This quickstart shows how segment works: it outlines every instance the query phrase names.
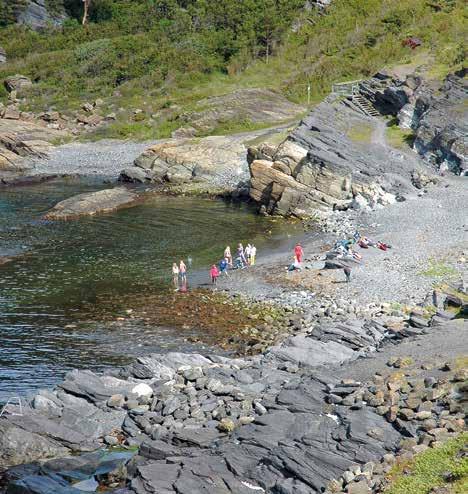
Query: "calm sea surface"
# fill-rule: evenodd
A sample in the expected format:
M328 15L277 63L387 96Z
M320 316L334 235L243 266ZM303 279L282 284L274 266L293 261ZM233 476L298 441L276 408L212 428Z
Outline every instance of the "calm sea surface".
M72 179L57 182L11 189L0 189L0 255L19 255L13 261L0 266L0 403L14 395L27 395L42 387L49 387L61 380L65 372L73 368L101 369L108 366L125 364L138 354L154 351L201 349L192 347L186 340L186 336L171 328L138 327L136 322L123 323L118 330L87 315L99 313L96 300L121 295L138 297L144 294L169 289L172 261L193 258L192 271L203 272L213 261L218 261L227 243L234 247L238 241L256 243L260 257L262 250L276 247L284 241L287 232L294 233L294 229L256 215L245 205L234 205L218 201L188 198L155 197L144 204L110 214L66 222L42 221L41 216L57 202L78 193L97 190L106 186L95 182Z

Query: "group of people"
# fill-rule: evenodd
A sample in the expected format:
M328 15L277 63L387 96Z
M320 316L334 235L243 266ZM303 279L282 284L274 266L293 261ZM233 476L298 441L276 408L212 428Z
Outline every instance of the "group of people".
M180 259L180 263L178 264L174 262L172 268L173 283L176 289L180 289L181 287L186 289L187 279L187 267L184 261Z
M256 261L257 249L255 245L250 243L244 248L243 244L239 243L234 257L231 251L230 245L226 247L222 258L218 263L212 265L209 272L212 284L216 284L219 276L223 275L229 277L229 269L243 269L255 265ZM181 259L178 265L175 261L172 266L172 273L173 283L176 290L183 291L187 291L187 265ZM188 258L188 264L191 265L191 258Z
M233 257L230 246L226 246L223 257L217 265L213 264L210 270L210 275L212 284L216 284L218 279L221 275L229 276L228 269L243 269L255 265L257 250L255 245L249 243L244 249L243 243L239 243L237 249L235 257Z
M368 249L370 247L374 247L384 251L386 251L392 247L390 245L380 241L376 241L370 238L360 234L357 230L351 238L339 240L335 243L332 253L335 255L335 259L344 261L341 265L344 271L346 278L346 282L351 282L351 267L345 261L350 261L358 263L362 260L362 256L352 248L356 245L364 249Z

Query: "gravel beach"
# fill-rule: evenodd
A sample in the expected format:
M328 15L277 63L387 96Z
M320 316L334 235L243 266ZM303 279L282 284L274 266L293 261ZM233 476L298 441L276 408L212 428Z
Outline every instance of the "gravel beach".
M263 297L277 297L286 301L285 291L267 281L271 273L284 273L277 275L290 286L296 283L298 290L315 291L315 281L319 289L317 273L322 280L328 279L328 285L337 298L352 300L359 305L378 304L385 302L393 302L401 304L415 304L425 297L433 284L450 277L457 278L457 272L463 273L466 269L468 238L468 223L466 213L468 198L467 180L463 177L447 177L425 191L418 197L380 209L368 212L346 212L333 214L329 233L306 233L301 241L305 251L305 270L300 274L294 272L285 274L286 267L291 263L294 239L288 251L269 253L265 258L265 253L259 252L257 266L233 274L230 280L224 281L220 287L239 293L249 293ZM338 240L345 238L344 230L351 236L356 230L369 237L389 244L393 247L385 252L375 248L363 249L356 247L356 251L363 256L362 262L352 269L352 280L350 284L345 284L342 270L319 271L324 267L324 250ZM304 299L311 295L304 293Z
M34 167L34 174L77 174L85 176L102 176L112 179L117 179L123 168L132 166L134 159L149 146L159 141L140 142L113 140L103 140L98 142L88 142L84 143L74 142L56 147L50 153L48 159L31 160L30 164Z

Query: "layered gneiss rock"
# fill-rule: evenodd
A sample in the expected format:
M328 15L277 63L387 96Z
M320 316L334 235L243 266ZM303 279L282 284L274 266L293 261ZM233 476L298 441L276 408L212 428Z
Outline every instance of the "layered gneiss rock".
M262 355L241 359L180 353L156 354L139 357L132 365L98 374L88 371L72 371L54 391L40 391L22 415L10 415L0 420L0 467L97 449L104 444L138 447L137 456L107 457L102 453L46 462L44 466L30 465L9 469L11 493L42 493L56 485L70 490L69 480L93 480L97 469L99 482L126 482L130 493L211 491L215 486L221 492L234 493L251 491L317 493L323 490L331 478L346 478L348 485L365 481L360 475L370 462L394 452L402 435L426 433L422 440L425 445L454 431L460 422L447 386L438 386L435 380L414 384L412 379L384 380L377 376L375 384L365 385L348 379L342 380L333 377L340 365L368 355L388 339L397 340L429 331L428 327L415 333L409 324L384 318L377 320L336 320L326 323L319 321ZM408 357L391 361L395 367L404 368L414 363ZM436 331L461 331L456 323L446 323ZM438 304L445 306L448 296L437 292ZM391 414L395 396L399 399L395 417ZM429 402L435 412L428 415L424 404ZM19 436L27 448L15 447Z
M251 198L263 206L269 213L302 217L313 215L315 210L373 207L390 203L414 191L414 177L425 175L430 182L431 172L423 165L428 164L442 171L449 169L457 174L465 174L467 166L466 84L462 78L454 75L448 77L441 86L426 82L416 75L409 75L402 81L389 74L379 73L373 78L356 84L353 95L343 99L331 96L313 110L279 147L263 145L248 150L251 176ZM384 116L395 116L403 129L414 130L414 153L407 149L391 147L386 138L386 120L370 117L379 113Z
M186 136L205 135L215 132L217 128L221 127L227 124L243 126L247 123L255 125L273 126L296 119L305 110L301 106L291 102L282 95L266 89L254 88L250 89L241 89L219 96L215 96L198 101L195 111L185 113L179 116L182 127L175 132L174 137L182 135Z
M7 77L4 81L4 85L7 91L11 93L13 91L20 92L23 88L32 87L32 82L29 78L21 74L17 74L12 76Z
M468 166L466 134L468 134L466 102L468 91L467 85L463 73L457 75L453 74L448 76L443 83L428 81L417 75L409 75L403 80L394 77L390 74L380 73L373 78L360 84L360 92L383 114L397 117L400 127L406 129L411 129L415 132L414 148L426 161L438 169L449 170L457 174L464 174Z
M8 118L10 113L3 113L0 108L0 114L3 114L3 118L0 118L0 170L18 171L29 168L25 162L25 158L46 157L52 146L51 141L65 137L67 133L59 130L48 128L45 124L37 122L22 120L19 114L17 119ZM3 112L9 112L8 108Z
M53 25L57 26L62 24L67 17L64 9L63 2L53 2L53 9L51 3L46 0L10 0L13 4L13 10L16 15L16 19L17 23L27 25L33 29L38 30Z
M202 185L214 189L235 189L240 183L248 178L248 166L246 158L245 136L212 136L201 139L175 139L152 146L135 160L135 168L125 169L121 174L121 181L140 182L164 182L174 185L184 184L198 186Z
M426 107L426 111L421 114L411 126L415 131L415 138L414 147L424 158L443 171L449 170L457 174L464 175L468 173L468 144L467 140L468 130L468 111L466 107L466 102L468 94L468 88L464 80L455 76L449 76L441 87L439 92L435 92L430 95L430 100ZM413 104L417 113L417 108L424 108L427 97L421 89L421 94L417 94Z
M332 103L324 102L318 106L280 146L276 148L266 145L250 149L249 154L251 177L251 198L267 207L267 211L274 214L304 216L312 215L316 209L346 208L352 206L354 201L365 206L385 205L395 201L397 196L412 189L410 182L411 172L421 165L415 160L406 160L403 155L392 152L380 142L373 142L373 134L380 133L379 124L370 118L360 114L341 102ZM354 132L360 133L362 128L369 134L363 141L353 139Z

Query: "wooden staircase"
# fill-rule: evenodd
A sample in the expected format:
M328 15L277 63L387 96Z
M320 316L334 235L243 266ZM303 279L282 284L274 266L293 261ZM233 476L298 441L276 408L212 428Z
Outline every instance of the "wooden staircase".
M379 112L376 110L368 100L358 93L354 93L356 94L353 94L352 99L353 103L365 114L372 117L376 117L380 116Z

